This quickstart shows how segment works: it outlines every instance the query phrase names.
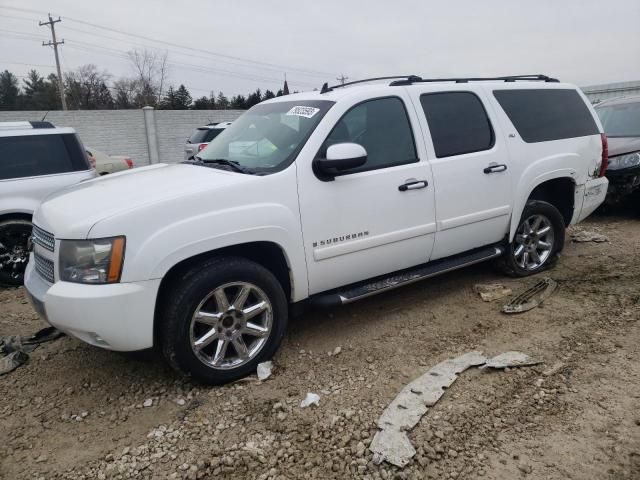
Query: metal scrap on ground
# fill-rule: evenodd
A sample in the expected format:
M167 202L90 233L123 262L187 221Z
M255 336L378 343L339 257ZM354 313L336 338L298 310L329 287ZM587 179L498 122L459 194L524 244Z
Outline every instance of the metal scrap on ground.
M502 307L502 312L511 314L512 313L521 313L532 309L538 306L554 292L557 287L557 283L550 278L545 278L518 295Z
M42 343L54 340L64 335L64 334L53 327L47 327L28 337L21 337L16 335L0 337L0 355L4 355L0 359L0 375L8 373L14 370L26 362L29 358L29 354L34 350Z
M512 294L512 290L508 288L501 284L478 284L474 286L475 292L479 294L482 300L486 302L490 302L504 297Z
M600 243L609 241L608 237L602 234L596 232L586 231L579 231L571 235L574 242L593 242Z
M377 423L379 430L374 437L369 447L374 455L374 462L378 464L385 461L399 467L407 465L416 452L406 433L413 428L428 410L432 406L442 397L446 388L450 387L462 372L473 366L496 368L517 367L539 363L523 353L517 352L508 352L489 359L480 352L472 351L455 358L446 360L433 367L427 372L404 387L396 397L383 412Z

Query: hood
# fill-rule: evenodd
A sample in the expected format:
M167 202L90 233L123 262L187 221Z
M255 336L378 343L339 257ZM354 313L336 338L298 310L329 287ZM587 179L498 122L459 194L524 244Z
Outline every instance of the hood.
M609 157L640 151L640 137L608 137L608 147Z
M193 165L179 164L158 164L101 177L72 186L57 192L46 198L34 214L33 220L36 225L52 233L58 238L78 239L86 237L92 226L101 220L121 213L128 212L151 204L166 202L184 196L196 196L200 191L238 185L250 180L252 176L217 169Z

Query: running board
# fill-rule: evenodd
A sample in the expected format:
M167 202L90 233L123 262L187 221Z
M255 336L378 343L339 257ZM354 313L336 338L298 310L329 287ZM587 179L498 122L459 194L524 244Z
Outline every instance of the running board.
M432 277L501 256L504 252L504 246L493 245L431 262L419 266L393 273L387 276L382 276L369 280L350 285L316 295L308 299L311 305L319 307L332 307L351 303L361 299Z

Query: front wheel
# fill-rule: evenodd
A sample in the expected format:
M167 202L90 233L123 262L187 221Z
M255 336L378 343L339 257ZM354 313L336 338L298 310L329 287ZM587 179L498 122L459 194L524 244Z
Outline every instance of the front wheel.
M208 384L220 384L235 380L255 372L258 363L268 360L276 351L282 339L287 322L288 306L284 292L279 282L271 272L255 262L235 257L220 257L207 261L174 280L160 312L161 342L165 357L176 368L186 374Z
M28 246L28 241L32 231L32 224L28 220L18 219L11 219L0 222L0 285L16 287L22 285L24 280L24 274L29 257Z
M557 208L547 202L536 200L531 200L527 202L513 240L508 246L503 261L503 268L507 274L517 277L522 277L535 274L553 266L557 258L557 254L564 247L565 227L564 220Z

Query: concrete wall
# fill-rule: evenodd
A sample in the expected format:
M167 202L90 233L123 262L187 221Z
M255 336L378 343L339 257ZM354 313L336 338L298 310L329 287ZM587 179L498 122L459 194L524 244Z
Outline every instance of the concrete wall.
M192 134L195 128L210 122L231 121L237 118L244 111L232 110L163 110L144 109L142 110L50 111L45 119L57 126L73 127L79 135L85 146L94 148L108 154L130 156L137 166L146 165L154 162L177 162L183 160L183 150L185 139ZM12 121L41 120L46 111L0 111L0 122Z
M592 103L596 103L613 98L632 96L640 95L640 79L639 81L621 82L606 84L582 87L582 90Z

